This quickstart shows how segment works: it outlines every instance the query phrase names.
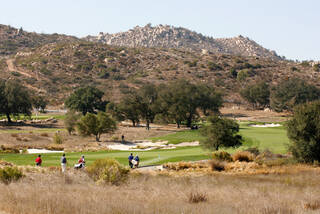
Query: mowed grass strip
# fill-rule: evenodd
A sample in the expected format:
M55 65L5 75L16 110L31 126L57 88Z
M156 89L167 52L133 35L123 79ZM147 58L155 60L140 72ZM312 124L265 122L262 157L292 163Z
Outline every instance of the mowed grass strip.
M287 146L289 143L289 139L288 139L286 130L284 126L276 127L252 127L248 121L244 123L240 123L240 133L246 140L243 146L236 150L240 150L245 149L251 147L256 147L262 150L268 149L273 152L282 154L287 152ZM152 142L161 141L168 141L168 144L178 144L184 142L189 142L200 141L206 139L200 134L199 130L185 130L159 137L151 138ZM236 149L225 149L229 152L234 152Z
M210 152L206 150L203 150L201 147L197 146L195 147L184 147L168 150L137 151L132 151L134 155L138 154L141 160L140 164L141 166L146 165L160 164L168 162L189 161L208 159ZM68 166L73 166L78 160L82 154L85 155L86 164L89 165L97 159L106 158L113 158L120 162L120 163L124 165L128 165L128 160L127 158L131 152L131 151L100 151L96 152L85 152L65 153L68 161ZM35 160L38 154L0 154L0 159L13 163L17 165L35 165ZM48 154L42 154L43 166L60 166L60 161L61 153L52 153Z
M168 144L178 144L184 142L189 142L200 141L206 139L200 134L199 130L182 130L184 131L179 131L175 133L163 136L151 138L151 139L153 142L160 141L168 141Z

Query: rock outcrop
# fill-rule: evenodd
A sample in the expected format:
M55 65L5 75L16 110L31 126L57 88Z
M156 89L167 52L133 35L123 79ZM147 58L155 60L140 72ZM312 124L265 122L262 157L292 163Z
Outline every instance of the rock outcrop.
M200 34L181 27L176 27L165 25L152 26L149 24L143 27L137 26L127 32L123 32L112 34L100 32L98 36L88 36L85 38L87 41L100 42L115 46L134 47L150 47L173 48L178 48L182 49L206 52L207 51L215 53L219 53L236 55L261 57L270 58L276 60L282 59L274 52L262 47L254 41L246 37L241 36L230 38L221 38L215 39L211 37L204 36Z

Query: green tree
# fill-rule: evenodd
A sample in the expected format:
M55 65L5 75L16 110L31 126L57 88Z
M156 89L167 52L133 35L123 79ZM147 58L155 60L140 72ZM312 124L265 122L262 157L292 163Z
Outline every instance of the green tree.
M79 89L69 96L65 102L66 107L80 112L84 115L88 112L91 113L96 113L97 110L104 111L106 106L107 102L102 100L102 98L104 94L103 92L96 88L91 86L87 86Z
M295 106L299 104L305 103L309 101L313 101L319 99L320 99L320 89L316 87L313 85L309 84L303 80L299 79L288 79L290 80L285 80L279 83L279 85L273 88L271 92L270 103L271 108L276 111L280 112L284 110L292 111L294 107Z
M120 106L120 105L113 102L109 102L106 106L106 112L108 113L119 122L124 120L126 119L121 111Z
M114 132L117 128L117 126L115 120L113 119L107 114L103 112L98 112L98 114L96 115L91 113L87 113L86 115L81 118L77 125L78 125L78 129L81 135L88 136L93 135L96 137L96 141L99 142L102 133L110 133Z
M185 80L180 80L169 83L171 84L160 86L159 98L156 105L160 108L159 112L165 116L170 120L174 120L179 128L182 122L186 121L188 127L190 127L195 118L199 117L198 110L202 110L205 115L207 115L211 112L217 113L222 105L222 95L216 91L210 86L202 84L198 85L193 84Z
M201 145L204 147L211 150L216 150L216 151L221 147L236 147L242 145L242 136L238 134L239 130L239 124L234 121L226 118L222 118L218 116L213 116L208 118L208 123L207 125L200 129L200 133L207 138L203 142L202 140Z
M223 103L223 101L222 94L218 92L212 87L208 85L204 84L199 84L201 85L197 85L198 95L198 102L199 106L198 107L202 110L204 115L208 116L210 111L213 113L217 113L219 112L219 108L222 107Z
M304 104L297 106L294 110L293 118L288 122L287 129L287 134L291 142L289 149L292 153L294 157L300 161L307 162L320 161L320 101L316 101L316 102Z
M270 94L269 85L265 82L258 82L258 83L250 85L249 85L242 90L240 91L240 95L248 102L252 105L253 109L259 109L264 108L268 106L270 102L269 100Z
M152 84L147 84L143 86L137 91L137 92L134 97L134 101L137 105L140 114L143 119L145 119L146 123L146 127L149 131L150 127L150 123L152 123L157 113L157 108L156 101L158 96L158 92L156 86Z
M64 121L64 125L67 130L70 136L75 130L75 128L80 117L79 113L78 115L74 110L71 110L66 113Z
M7 118L9 123L12 123L10 115L18 116L19 114L30 115L31 115L32 105L31 99L29 93L29 92L26 87L25 87L17 81L13 80L6 80L8 81L1 80L0 83L0 113L5 114Z
M34 95L32 98L32 103L35 108L39 110L43 113L45 110L46 105L47 107L48 101L44 96L38 95Z
M135 127L138 122L139 124L140 118L139 103L137 103L135 97L137 96L136 93L137 92L132 92L132 93L125 95L122 99L118 106L118 111L121 116L118 116L132 121L133 126Z

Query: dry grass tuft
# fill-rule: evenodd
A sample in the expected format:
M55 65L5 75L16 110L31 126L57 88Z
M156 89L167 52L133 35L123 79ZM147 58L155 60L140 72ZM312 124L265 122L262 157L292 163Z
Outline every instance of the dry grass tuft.
M224 171L226 166L226 163L225 162L213 159L213 160L210 161L210 165L212 170L215 171Z
M208 168L208 164L205 162L177 162L175 163L169 163L163 164L163 167L169 170L173 170L177 171L184 170L199 170L203 169Z
M18 136L18 134L14 133L13 134L12 132L11 137L17 138Z
M317 201L309 202L304 204L304 208L310 210L316 210L320 209L320 202L318 199Z
M232 156L233 161L238 161L243 162L241 161L250 162L254 160L254 155L251 153L247 151L239 151L235 153Z
M188 200L189 203L195 203L206 202L208 201L208 197L206 193L194 192L195 193L191 192L189 195Z
M46 133L41 133L40 136L45 137L49 137L49 134L45 132Z

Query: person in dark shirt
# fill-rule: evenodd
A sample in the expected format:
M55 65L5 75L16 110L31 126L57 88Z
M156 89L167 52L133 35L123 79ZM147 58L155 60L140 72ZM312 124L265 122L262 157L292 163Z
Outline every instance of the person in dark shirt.
M64 173L66 170L67 162L67 160L64 153L61 158L61 164L62 172Z
M134 158L132 153L131 153L128 158L129 162L130 169L131 168L133 168L133 164L132 161Z
M135 161L135 168L138 168L139 164L139 162L140 160L138 155L136 155L134 159Z

